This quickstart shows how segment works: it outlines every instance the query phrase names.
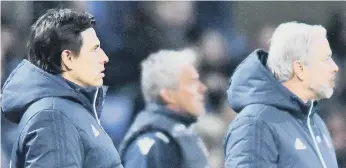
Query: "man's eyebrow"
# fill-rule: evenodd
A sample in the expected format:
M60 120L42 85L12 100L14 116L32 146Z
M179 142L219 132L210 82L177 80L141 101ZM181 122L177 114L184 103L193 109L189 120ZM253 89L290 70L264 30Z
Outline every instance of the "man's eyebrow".
M100 47L100 43L95 44L92 48L92 49L96 49L96 48Z

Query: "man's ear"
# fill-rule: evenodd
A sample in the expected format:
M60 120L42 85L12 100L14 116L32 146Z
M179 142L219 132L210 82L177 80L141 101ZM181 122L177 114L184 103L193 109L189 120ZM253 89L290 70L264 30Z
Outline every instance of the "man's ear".
M67 71L75 69L74 68L74 58L73 53L69 50L63 50L61 54L61 61L62 59L61 64L62 68L65 72L66 69Z
M160 95L163 101L164 101L168 104L174 104L175 102L174 98L172 94L169 90L165 89L161 89L163 90L160 90Z
M304 79L304 75L306 68L305 70L305 65L300 61L294 61L293 64L293 74L301 81L305 80Z

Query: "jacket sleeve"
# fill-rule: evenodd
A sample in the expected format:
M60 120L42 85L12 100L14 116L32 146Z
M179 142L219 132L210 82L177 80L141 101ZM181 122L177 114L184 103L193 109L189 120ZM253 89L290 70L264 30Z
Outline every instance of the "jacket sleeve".
M277 168L278 151L275 142L274 137L269 127L262 121L247 117L242 117L244 118L239 118L231 124L231 125L225 139L225 168L246 168L250 167L255 168Z
M48 168L46 167L55 168L65 167L74 168L82 168L83 152L82 144L80 139L79 134L76 128L68 118L61 113L53 110L47 111L42 111L33 116L24 127L20 137L19 143L21 144L20 150L22 150L20 158L22 164L21 167L32 168L30 167L41 168Z
M158 137L156 133L148 133L139 137L129 145L128 149L127 149L123 159L125 163L123 163L125 168L177 168L182 166L178 165L181 163L179 149L176 143L166 137L162 138Z

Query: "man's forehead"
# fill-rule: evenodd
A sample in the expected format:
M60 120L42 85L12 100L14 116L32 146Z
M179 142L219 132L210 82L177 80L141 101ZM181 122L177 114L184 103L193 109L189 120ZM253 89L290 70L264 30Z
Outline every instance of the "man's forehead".
M192 65L186 65L182 67L183 71L183 74L188 74L188 76L190 76L192 78L199 78L199 75L196 68Z
M81 31L81 36L83 37L83 41L85 44L96 45L94 44L99 44L100 42L98 38L94 29L93 28L89 28L87 29L82 32Z
M327 39L322 39L324 40L320 40L315 43L316 44L314 50L316 53L314 54L321 55L319 56L324 57L331 56L332 52L331 48L330 47L329 43Z

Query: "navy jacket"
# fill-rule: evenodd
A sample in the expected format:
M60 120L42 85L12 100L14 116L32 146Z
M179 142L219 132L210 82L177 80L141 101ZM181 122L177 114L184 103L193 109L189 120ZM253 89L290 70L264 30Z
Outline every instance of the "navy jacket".
M123 163L126 168L162 168L160 167L169 168L177 168L181 167L181 161L182 161L178 144L171 139L166 135L160 132L156 131L152 131L145 134L138 136L137 140L129 145L125 155L121 157L127 162Z
M201 138L197 135L192 124L196 122L196 117L184 114L178 114L162 106L153 105L149 105L144 111L139 114L127 133L120 148L120 155L122 156L123 164L126 168L209 168L207 158L208 152Z
M110 138L100 125L96 117L100 112L104 94L103 89L89 88L81 88L73 83L66 80L59 75L52 75L35 66L27 60L23 60L11 74L4 85L1 103L1 108L4 116L14 122L19 123L18 132L18 137L14 143L11 158L11 167L21 168L26 167L40 167L44 168L51 167L62 168L60 167L82 168L122 168L120 157Z
M225 152L225 168L243 168L248 167L261 168L338 168L334 149L330 135L324 123L317 113L318 109L318 103L312 101L305 103L282 85L272 74L266 67L267 53L262 50L256 50L239 65L231 79L228 94L228 100L232 108L239 113L232 122L226 135L224 148Z

